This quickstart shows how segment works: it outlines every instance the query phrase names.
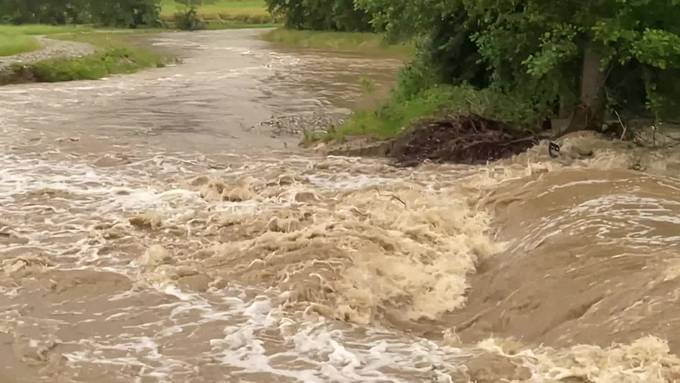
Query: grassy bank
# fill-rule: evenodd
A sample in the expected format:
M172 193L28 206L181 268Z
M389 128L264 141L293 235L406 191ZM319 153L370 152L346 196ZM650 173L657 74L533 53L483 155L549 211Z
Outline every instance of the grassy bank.
M268 11L264 0L204 0L202 4L197 7L198 16L206 25L208 29L216 29L273 26L275 22ZM177 13L184 10L185 6L173 0L162 0L161 17L164 22L169 25L173 25Z
M382 35L373 33L345 32L331 32L309 31L292 30L281 28L266 33L263 37L266 41L279 45L292 48L311 49L353 52L382 56L388 56L406 58L412 56L415 50L414 46L410 44L404 44L392 45L386 44Z
M40 45L36 39L30 36L18 34L7 34L0 32L0 56L9 56L21 53L33 51L39 49Z
M106 30L97 30L81 27L48 28L44 30L42 26L23 26L21 27L3 27L22 29L33 34L49 34L50 38L82 42L92 44L96 49L94 54L78 58L55 58L28 64L13 64L10 69L0 74L0 84L27 82L52 82L93 79L97 79L114 74L131 73L146 68L162 66L173 59L155 52L139 44L140 34L149 33L154 31Z
M145 68L164 66L171 58L157 53L146 47L138 44L138 37L144 33L148 33L152 31L138 32L131 32L127 31L97 31L86 33L67 34L55 36L60 39L89 43L96 47L95 54L80 58L67 60L61 59L48 60L33 64L33 69L38 81L49 82L85 79L97 79L114 74L132 73Z
M408 98L392 97L376 110L356 111L351 119L336 129L320 134L308 134L304 139L308 143L320 141L328 142L333 141L341 142L352 136L363 136L379 139L388 139L398 136L419 120L439 117L449 114L475 114L488 118L506 122L520 130L524 129L523 125L518 122L527 120L527 115L531 112L513 98L489 89L479 90L466 86L452 86L442 85L427 89Z
M37 35L48 35L58 33L72 32L85 29L81 27L60 27L40 25L32 25L16 26L0 25L0 56L8 56L34 51L40 49L40 45L34 36Z

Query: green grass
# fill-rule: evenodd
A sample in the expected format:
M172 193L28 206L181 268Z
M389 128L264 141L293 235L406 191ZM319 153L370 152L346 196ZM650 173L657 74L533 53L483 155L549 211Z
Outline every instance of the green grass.
M40 44L34 37L20 34L16 35L12 34L7 34L0 32L0 56L10 56L22 53L36 50L40 48Z
M8 56L34 51L40 49L40 45L33 35L47 35L57 33L72 32L83 28L71 27L60 27L37 25L14 26L0 25L0 56Z
M79 25L73 26L57 26L37 24L26 24L24 25L0 25L0 33L30 35L48 35L68 33L84 32L93 31L92 27Z
M405 58L412 56L415 51L415 47L411 44L404 44L392 45L386 44L382 35L373 33L346 32L303 31L280 28L266 33L263 37L265 40L281 46L295 48L350 52L384 56L389 56Z
M34 64L34 71L39 81L51 82L84 79L97 79L113 74L131 73L145 68L163 66L170 59L146 48L142 47L135 44L133 38L143 33L150 33L154 31L134 32L126 31L98 31L87 33L68 34L56 36L60 39L90 43L97 48L96 54L76 59L67 60L59 59L49 60Z
M206 24L208 29L238 28L243 27L261 26L265 25L270 26L275 23L268 11L264 0L203 0L203 4L197 7L198 15ZM161 5L161 19L170 25L174 24L175 14L184 10L185 6L173 0L162 0Z
M95 46L97 52L88 56L72 59L55 58L25 65L13 65L8 73L1 73L0 78L0 84L35 81L42 82L50 82L93 79L97 79L114 74L132 73L141 69L165 65L172 58L164 56L136 43L136 38L142 34L156 32L156 30L133 31L129 30L99 30L81 27L69 27L54 29L47 27L29 26L27 27L2 27L3 29L12 28L19 28L27 34L50 34L51 38L89 43Z
M410 127L413 123L426 118L434 118L448 114L463 113L474 113L488 118L500 120L522 129L520 122L526 120L527 109L513 98L489 89L479 90L466 86L455 86L441 85L423 91L407 100L393 97L376 110L355 112L351 119L336 129L323 134L309 134L304 138L307 143L319 141L342 141L351 136L366 136L378 139L388 139L398 136Z

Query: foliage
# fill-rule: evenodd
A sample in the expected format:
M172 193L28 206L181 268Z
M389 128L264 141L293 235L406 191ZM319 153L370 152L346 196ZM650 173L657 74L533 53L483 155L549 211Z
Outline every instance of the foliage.
M134 28L140 26L152 26L159 25L160 5L158 0L122 0L112 1L89 0L89 5L93 18L93 22L104 25L115 26L120 26Z
M355 6L354 0L266 0L269 11L274 15L282 16L287 27L296 29L309 30L357 31L367 31L371 30L370 18L367 12Z
M481 29L474 38L498 85L530 95L542 101L543 107L578 100L583 57L586 49L591 49L601 56L600 65L605 81L600 90L607 95L609 107L627 105L627 109L636 109L635 104L644 103L657 115L662 114L665 102L655 79L659 76L668 79L668 69L680 68L680 40L677 19L680 15L680 3L676 0L649 0L629 1L607 0L584 2L575 0L556 2L544 0L525 0L521 2L483 0L479 1L465 0L467 11L484 21ZM624 77L628 83L619 83Z
M0 0L0 22L18 24L32 23L53 24L74 24L91 23L110 26L128 27L149 26L158 24L159 18L159 0L117 0L113 1L91 0Z
M198 4L193 0L180 0L179 2L185 6L185 9L176 13L175 16L175 25L178 29L191 31L195 30L204 29L205 27L203 20L199 17L196 8Z
M377 30L385 30L390 40L403 40L415 37L419 43L419 56L411 70L429 71L429 76L435 76L439 82L450 84L460 84L466 82L480 87L488 85L488 73L485 67L479 65L480 56L471 36L478 31L478 21L470 16L464 8L461 0L416 0L412 1L372 0L357 0L358 5L372 15L372 23Z
M419 53L416 60L402 72L395 97L407 101L438 84L469 84L481 89L487 88L530 106L525 125L541 126L544 118L554 116L568 117L582 105L594 108L593 115L604 114L606 108L626 116L652 115L657 118L673 118L680 114L677 104L680 97L680 48L680 0L597 0L591 1L569 0L562 1L542 0L356 0L358 5L372 15L374 28L385 30L392 39L416 38L419 42ZM593 103L592 98L605 100L601 104ZM597 60L585 60L586 56Z

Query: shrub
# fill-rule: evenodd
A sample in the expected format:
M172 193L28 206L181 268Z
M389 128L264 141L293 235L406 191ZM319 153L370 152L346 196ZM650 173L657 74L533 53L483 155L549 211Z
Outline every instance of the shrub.
M193 5L189 7L184 11L175 13L175 25L177 29L192 31L206 28L205 27L205 24L201 17L199 17L196 9Z

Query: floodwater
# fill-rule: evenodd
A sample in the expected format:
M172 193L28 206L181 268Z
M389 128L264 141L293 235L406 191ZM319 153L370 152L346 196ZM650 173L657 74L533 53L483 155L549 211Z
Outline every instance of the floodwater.
M367 104L360 85L362 76L385 88L400 65L396 60L277 50L257 38L258 30L164 34L152 40L157 46L179 52L185 60L181 65L97 81L11 86L0 89L0 356L0 382L680 382L680 187L680 157L671 150L640 149L582 134L564 139L562 159L551 159L542 145L508 161L481 166L423 165L414 169L396 168L381 160L320 156L297 149L300 132L278 131L264 121L282 116L341 112Z

